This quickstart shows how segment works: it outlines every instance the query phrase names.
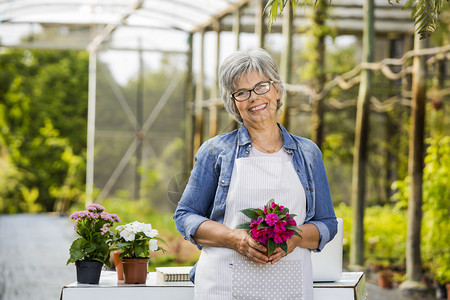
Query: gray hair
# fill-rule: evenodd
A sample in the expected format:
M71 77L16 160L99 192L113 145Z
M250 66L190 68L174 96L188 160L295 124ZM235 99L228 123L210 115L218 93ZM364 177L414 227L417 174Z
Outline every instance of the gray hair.
M225 108L238 122L242 123L243 121L236 106L235 101L231 96L232 93L236 91L238 87L237 84L243 76L252 72L257 72L262 76L267 77L274 82L274 86L280 93L282 96L284 89L283 84L279 75L277 66L274 60L267 51L260 49L253 49L255 50L243 51L237 51L225 59L220 68L219 73L219 83ZM281 104L278 104L278 110Z

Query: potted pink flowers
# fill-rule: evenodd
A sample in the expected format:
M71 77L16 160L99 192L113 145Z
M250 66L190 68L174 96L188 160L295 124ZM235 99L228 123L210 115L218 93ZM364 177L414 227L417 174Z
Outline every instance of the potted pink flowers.
M251 229L250 233L251 237L268 248L268 257L270 257L278 246L287 253L287 245L286 241L294 235L301 237L302 236L298 233L302 231L297 227L296 221L294 220L295 214L290 214L289 209L281 205L275 203L272 198L264 207L263 209L256 208L252 208L241 210L243 214L250 218L250 222L243 223L237 226L238 229Z
M103 264L110 265L110 249L108 241L113 237L112 233L109 231L114 222L120 222L120 218L115 214L106 213L103 206L96 204L90 204L85 211L77 211L72 214L70 218L75 220L74 229L79 236L72 244L70 248L70 256L66 264L75 263L77 270L77 281L81 283L98 284Z

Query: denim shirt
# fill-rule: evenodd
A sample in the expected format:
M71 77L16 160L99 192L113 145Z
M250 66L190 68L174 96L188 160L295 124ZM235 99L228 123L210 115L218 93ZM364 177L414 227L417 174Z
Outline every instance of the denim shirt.
M208 140L200 147L195 157L195 163L187 185L175 211L174 218L177 230L188 240L195 244L201 250L201 245L196 244L193 237L200 224L205 221L211 220L223 223L226 206L226 202L236 155L236 149L238 149L237 158L248 157L252 144L246 126L242 125L239 129L232 132L219 135ZM319 251L334 237L337 231L337 222L332 202L326 173L320 150L313 142L307 139L290 134L284 127L278 124L283 138L283 147L286 152L293 155L293 164L299 178L305 190L307 207L305 223L312 223L317 227L320 235L320 240L318 248L313 250Z

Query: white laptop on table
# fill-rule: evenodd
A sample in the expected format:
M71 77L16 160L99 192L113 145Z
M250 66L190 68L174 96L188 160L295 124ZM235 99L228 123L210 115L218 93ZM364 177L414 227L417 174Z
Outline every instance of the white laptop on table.
M313 271L313 282L326 282L337 281L341 279L342 273L343 249L343 220L337 217L338 224L338 228L337 233L333 239L329 243L325 245L321 252L312 252L311 255Z

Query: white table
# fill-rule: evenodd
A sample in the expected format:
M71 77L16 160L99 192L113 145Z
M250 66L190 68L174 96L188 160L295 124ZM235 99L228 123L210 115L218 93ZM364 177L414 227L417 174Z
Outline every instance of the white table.
M61 300L78 300L101 299L116 300L131 299L174 300L182 300L193 299L194 286L190 281L176 282L157 282L155 272L149 272L146 284L124 284L123 281L118 281L116 272L112 271L103 271L98 285L72 283L63 287L61 293ZM366 299L366 295L365 278L363 272L343 272L341 280L333 282L314 283L314 300L327 300L331 299L336 300L359 300Z

